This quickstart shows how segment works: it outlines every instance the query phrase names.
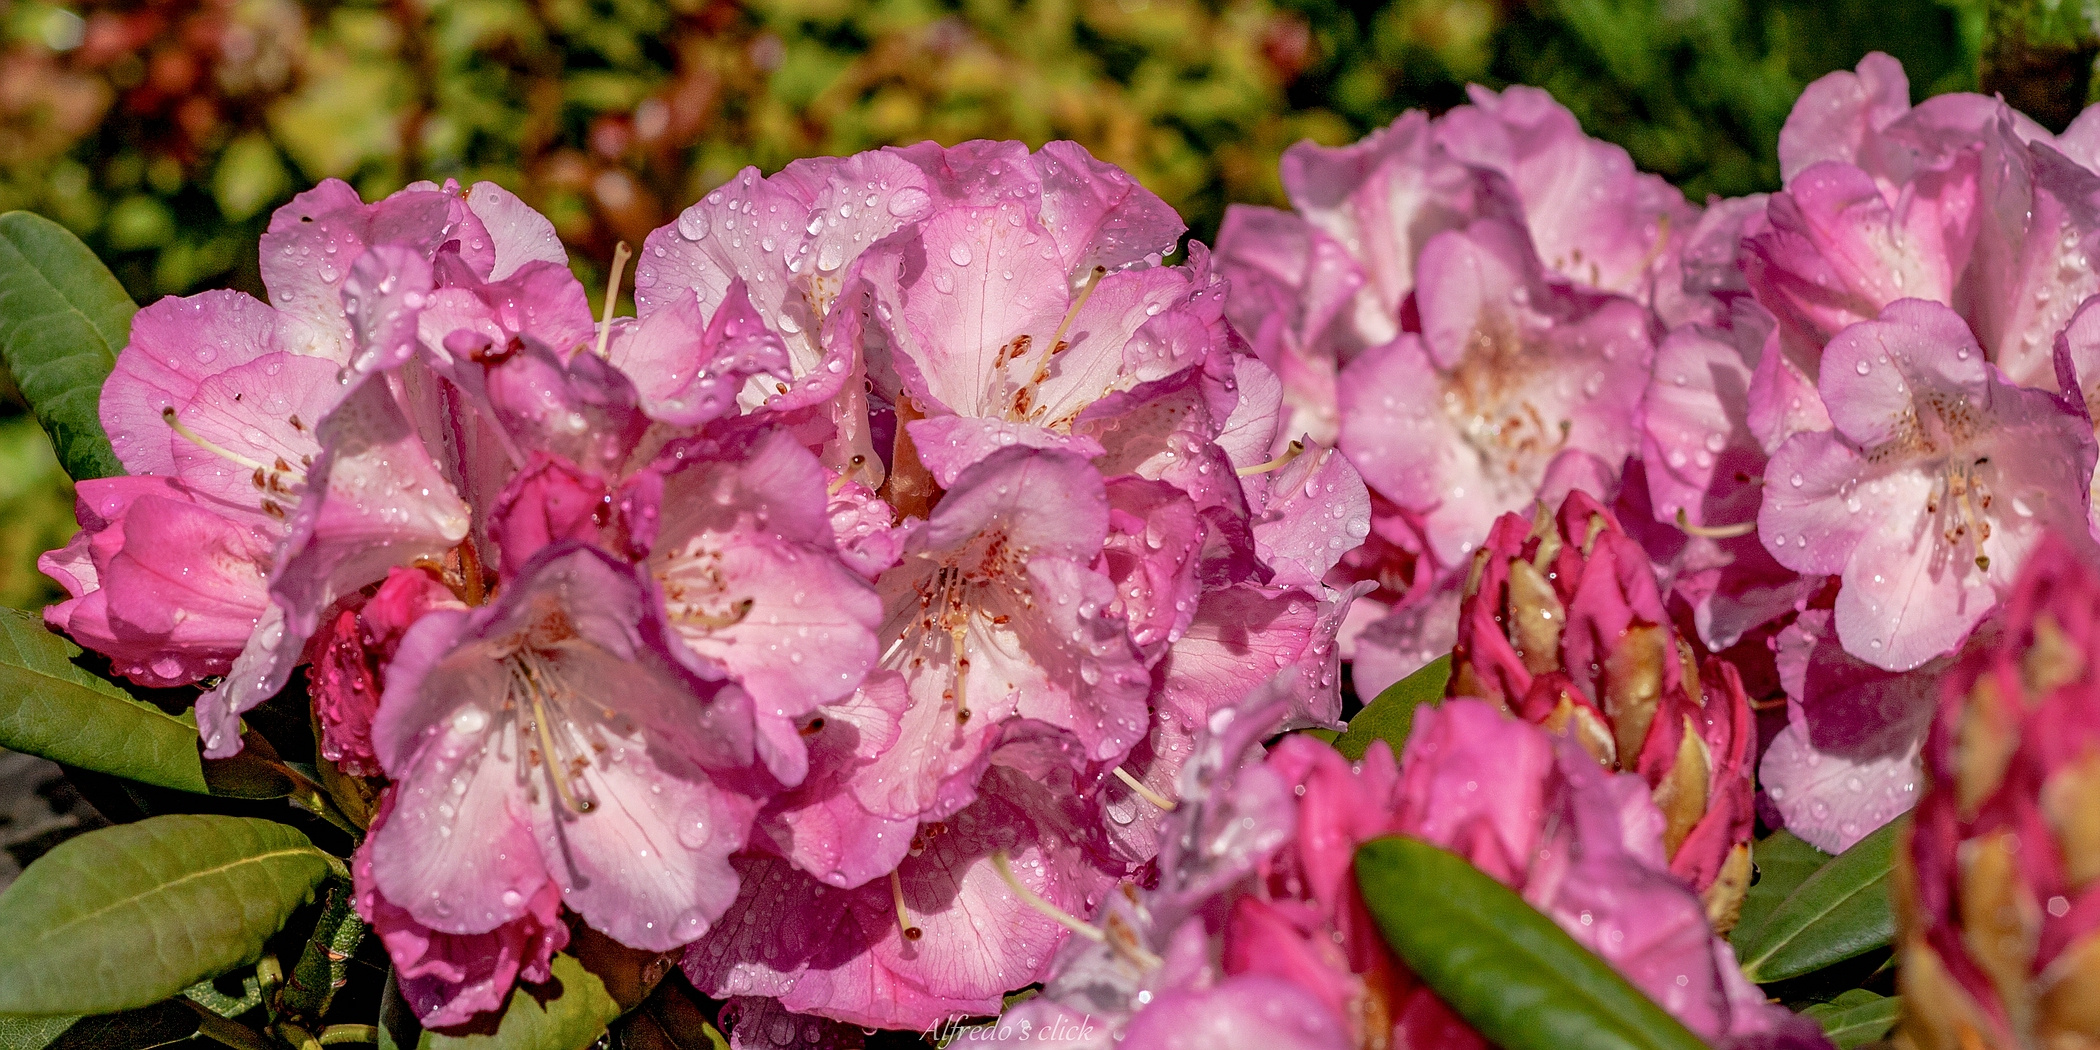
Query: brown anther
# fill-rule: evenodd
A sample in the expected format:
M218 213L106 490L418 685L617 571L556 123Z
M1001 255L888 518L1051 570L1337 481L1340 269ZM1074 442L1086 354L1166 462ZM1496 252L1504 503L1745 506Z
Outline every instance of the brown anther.
M267 499L262 502L261 507L262 512L273 519L282 521L288 517L284 508L273 501Z
M303 433L307 429L298 416L295 414L289 417L288 422L295 431Z
M256 467L251 478L252 484L259 490L265 489L267 482L266 473L263 467Z
M800 734L805 737L814 735L822 731L825 726L825 719L820 716L812 720L800 729Z

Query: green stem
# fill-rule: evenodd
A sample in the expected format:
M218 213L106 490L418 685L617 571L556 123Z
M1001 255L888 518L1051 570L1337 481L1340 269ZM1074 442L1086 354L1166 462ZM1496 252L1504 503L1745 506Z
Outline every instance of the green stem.
M317 1050L321 1045L313 1035L297 1025L287 1022L280 1022L276 1027L277 1036L297 1050Z
M379 1042L378 1028L372 1025L338 1024L329 1027L321 1032L317 1041L324 1046L347 1044L366 1044L375 1045Z
M349 961L366 935L366 926L352 908L353 892L348 883L331 882L326 904L313 932L278 998L279 1011L292 1017L318 1019L325 1015L337 989L347 982Z

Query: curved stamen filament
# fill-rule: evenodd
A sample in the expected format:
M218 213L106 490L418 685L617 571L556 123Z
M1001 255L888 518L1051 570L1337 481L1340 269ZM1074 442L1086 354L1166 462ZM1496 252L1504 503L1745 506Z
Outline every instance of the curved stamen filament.
M1686 510L1680 506L1675 515L1676 527L1682 532L1695 537L1714 539L1728 539L1742 537L1755 532L1757 526L1754 520L1729 525L1717 526L1696 525L1689 523Z
M1292 462L1306 450L1303 440L1292 440L1283 453L1269 461L1237 469L1236 474L1241 477L1255 476L1282 468Z
M894 869L889 876L892 898L898 924L903 938L907 941L917 942L923 935L923 931L911 921L905 905L900 876Z
M180 436L205 451L249 470L292 477L299 483L304 483L304 474L280 460L275 464L266 464L228 449L208 439L180 421L175 408L167 407L162 410L162 420Z
M607 288L602 309L596 348L597 355L601 358L609 356L609 339L610 325L617 303L623 270L632 253L625 241L619 241L614 249Z
M1070 307L1053 334L1049 343L1050 350L1039 367L1038 382L1043 378L1041 373L1046 370L1049 358L1059 352L1059 347L1068 329L1101 282L1107 271L1105 266L1097 265L1092 269Z
M580 797L571 790L570 779L577 775L563 769L548 709L549 686L559 687L559 678L527 650L518 654L512 665L513 679L521 686L530 707L530 715L539 743L541 762L545 769L551 786L564 807L570 812L580 816L596 809L595 801L587 797Z
M1012 871L1009 859L1004 849L992 854L991 860L1000 878L1023 904L1057 922L1072 932L1097 942L1105 942L1108 936L1100 929L1075 917L1039 895L1019 881Z
M1114 774L1135 793L1161 810L1171 812L1176 808L1177 803L1155 791L1124 769L1119 766L1113 769Z

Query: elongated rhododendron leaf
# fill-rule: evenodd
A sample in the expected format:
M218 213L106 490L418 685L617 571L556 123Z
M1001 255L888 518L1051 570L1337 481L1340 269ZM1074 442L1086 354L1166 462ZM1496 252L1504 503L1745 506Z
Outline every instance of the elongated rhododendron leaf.
M9 932L0 949L0 1014L106 1013L152 1004L206 979L252 961L329 874L331 860L296 829L265 820L214 815L169 815L92 832L65 842L30 866L0 899L0 926Z
M1799 886L1832 858L1789 832L1783 830L1755 843L1752 855L1756 870L1756 881L1746 892L1737 925L1732 932L1731 943L1741 943L1745 934L1758 928Z
M45 757L62 763L160 786L201 793L208 790L196 743L196 731L189 715L173 716L129 696L122 689L72 663L82 650L47 630L33 615L15 610L0 610L0 747Z
M1705 1045L1690 1031L1516 893L1459 856L1422 842L1400 836L1366 842L1355 854L1356 879L1382 934L1398 955L1449 1006L1492 1043L1508 1050L1607 1050L1688 1050Z
M1448 655L1438 658L1414 673L1388 687L1351 720L1346 731L1334 741L1336 748L1353 760L1360 760L1374 740L1384 739L1398 753L1403 747L1412 728L1416 708L1425 703L1435 704L1442 696L1450 676L1451 660Z
M1822 866L1776 906L1755 929L1738 929L1734 943L1745 974L1761 984L1807 974L1889 944L1894 934L1894 917L1890 902L1888 878L1893 861L1894 846L1907 819L1891 823Z
M0 357L50 438L62 464L74 479L107 477L124 473L99 420L100 390L127 338L135 304L106 266L68 230L41 216L19 211L0 215Z
M1827 1035L1842 1050L1847 1050L1883 1038L1895 1024L1901 1009L1901 996L1885 997L1864 989L1852 989L1839 995L1829 1002L1812 1005L1801 1011L1822 1025Z

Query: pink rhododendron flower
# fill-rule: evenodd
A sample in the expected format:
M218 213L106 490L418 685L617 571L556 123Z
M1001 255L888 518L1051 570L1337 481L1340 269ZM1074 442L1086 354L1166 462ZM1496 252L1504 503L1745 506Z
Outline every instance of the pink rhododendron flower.
M1344 377L1342 445L1372 487L1397 504L1422 514L1430 547L1440 564L1457 565L1482 541L1495 516L1578 487L1610 485L1638 439L1633 424L1652 353L1645 312L1631 300L1598 298L1546 283L1519 231L1506 223L1487 221L1439 236L1425 250L1418 299L1424 331L1367 352L1348 367Z
M1958 308L1990 361L2020 383L2053 388L2051 342L2077 305L2100 288L2085 260L2099 221L2092 209L2100 175L2065 154L2087 155L2081 135L2060 142L2000 101L1973 94L1945 94L1909 107L1909 85L1898 62L1877 52L1862 60L1856 72L1833 72L1804 91L1780 137L1780 161L1787 188L1770 199L1770 229L1751 238L1747 271L1760 299L1780 320L1787 350L1813 379L1817 351L1848 324L1874 319L1888 304L1902 298L1929 298Z
M1873 320L1846 329L1826 348L1819 387L1834 424L1832 430L1793 435L1773 454L1758 522L1761 539L1777 560L1798 572L1843 576L1834 611L1836 634L1848 652L1885 669L1909 670L1953 648L1995 607L2045 530L2079 538L2089 546L2086 502L2096 454L2090 425L2080 411L2049 392L2012 385L1985 357L1966 324L1948 307L1920 300L1898 300Z
M87 531L45 563L74 597L49 615L152 685L226 677L198 706L209 754L234 751L238 715L283 689L304 660L325 762L380 794L355 866L359 908L381 934L419 1018L446 1027L502 1006L516 981L541 981L578 922L634 950L684 953L688 974L706 993L740 1000L744 1026L923 1025L957 1011L986 1012L1043 972L1068 929L1025 903L1036 896L1083 915L1155 857L1199 729L1280 668L1288 725L1338 725L1337 634L1361 585L1326 580L1370 528L1371 492L1338 450L1284 433L1281 387L1225 321L1225 286L1200 244L1166 267L1182 224L1159 199L1070 144L972 143L890 150L742 176L648 239L637 278L638 319L593 318L549 223L500 189L419 186L371 207L331 186L302 197L273 227L267 251L302 262L277 308L226 295L149 307L109 389L110 427L135 474L82 492ZM970 324L941 278L999 308Z
M727 858L742 845L756 805L717 776L753 763L750 700L733 684L699 679L670 658L663 620L633 570L592 549L562 543L540 552L485 607L429 612L402 638L371 735L380 766L396 781L389 815L361 847L372 876L368 888L422 926L446 934L482 934L519 920L548 885L590 924L629 946L666 951L700 937L734 900L739 881Z

